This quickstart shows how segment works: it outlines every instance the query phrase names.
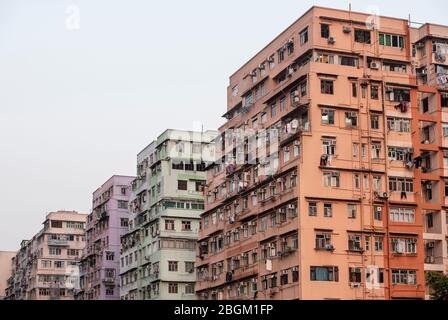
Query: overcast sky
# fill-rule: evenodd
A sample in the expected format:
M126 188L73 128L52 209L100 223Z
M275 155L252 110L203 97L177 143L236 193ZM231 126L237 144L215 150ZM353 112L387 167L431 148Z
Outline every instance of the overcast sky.
M320 1L292 0L179 0L175 1L123 0L0 0L0 201L0 250L17 250L20 240L29 238L39 230L47 212L60 209L75 210L87 213L91 207L91 193L113 174L134 175L136 154L166 128L191 129L198 120L208 129L215 129L223 123L221 116L226 111L226 90L229 75L250 58L314 4L347 9L349 0ZM368 11L373 5L383 15L407 18L410 13L415 21L448 24L446 17L448 6L445 1L374 1L352 0L353 11Z

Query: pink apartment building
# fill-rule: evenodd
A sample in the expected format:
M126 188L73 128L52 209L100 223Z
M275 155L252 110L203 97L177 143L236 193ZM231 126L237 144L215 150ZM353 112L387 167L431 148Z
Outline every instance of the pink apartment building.
M86 246L82 257L80 266L81 270L80 287L80 291L76 295L76 299L89 300L118 300L120 297L119 267L121 242L120 237L127 232L129 216L128 205L130 193L130 186L135 177L121 176L116 175L112 177L93 193L92 213L87 216L86 239Z
M12 275L8 282L7 299L16 300L72 300L79 285L79 263L85 243L84 235L87 215L78 213L74 211L58 211L47 214L43 229L30 240L23 240L19 251L12 259Z

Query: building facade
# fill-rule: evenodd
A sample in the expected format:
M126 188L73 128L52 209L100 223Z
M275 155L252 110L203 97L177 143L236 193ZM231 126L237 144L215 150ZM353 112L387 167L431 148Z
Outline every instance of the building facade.
M85 243L84 235L87 215L78 213L74 211L58 211L47 214L43 229L30 240L23 240L16 256L12 258L12 275L8 282L7 299L14 300L72 300L76 290L79 286L79 263Z
M16 252L8 251L0 251L0 300L4 299L7 295L6 291L9 286L9 279L11 278L12 272L12 259L16 254Z
M86 235L86 244L80 265L80 290L75 297L81 300L117 300L120 298L119 265L120 258L121 236L127 232L129 216L128 205L130 193L130 186L135 177L122 176L114 175L93 193L92 207L93 209L87 218Z
M129 230L122 238L122 249L120 265L121 288L120 293L122 299L130 300L167 299L195 299L195 250L201 214L204 209L203 189L206 179L205 168L214 157L214 146L210 143L218 134L212 131L198 132L175 130L166 131L137 155L137 177L132 184L132 192L129 207L130 211Z
M421 197L417 200L423 216L424 266L426 272L448 272L448 213L447 209L448 189L448 26L442 26L427 23L418 28L411 29L412 49L413 62L415 67L416 81L417 88L416 92L418 104L412 115L414 137L413 144L421 162L421 170L415 170L415 182L421 191Z
M425 269L447 272L446 203L445 171L448 166L444 151L447 96L447 27L429 25L413 28L406 20L318 7L314 6L232 75L228 89L228 108L216 147L220 154L215 164L209 167L205 211L202 215L197 254L197 296L202 299L420 299L425 297Z

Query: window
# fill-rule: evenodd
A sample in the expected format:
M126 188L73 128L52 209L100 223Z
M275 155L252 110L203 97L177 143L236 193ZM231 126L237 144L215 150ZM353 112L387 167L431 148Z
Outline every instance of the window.
M198 192L202 192L204 187L205 183L204 181L195 181L195 191Z
M389 177L389 190L392 192L400 192L413 193L414 191L414 183L412 178L391 177Z
M51 220L51 228L60 228L64 227L62 225L62 221Z
M355 42L369 44L371 43L371 33L369 30L355 29Z
M321 24L321 37L324 38L328 39L330 36L330 26L327 24Z
M371 123L371 129L375 130L379 130L379 116L377 115L371 115L371 119L370 117Z
M182 180L178 180L178 190L188 190L188 181Z
M317 267L314 266L310 267L310 280L313 281L331 281L338 282L338 267Z
M275 67L275 61L274 56L276 55L271 55L268 60L269 65L269 69L273 70L272 69Z
M280 102L280 111L285 111L286 109L286 99L285 97L281 97Z
M410 270L394 269L396 270L392 270L392 284L411 285L415 285L417 284L416 277L416 271L414 270Z
M334 81L332 80L321 80L321 93L326 94L334 95Z
M378 86L376 86L372 85L371 88L371 99L376 100L380 99L379 98L379 90Z
M357 158L359 154L359 143L353 143L352 146L352 154L353 158Z
M55 261L54 264L55 268L64 268L65 266L65 262L63 261Z
M316 234L315 241L315 249L318 250L328 250L326 249L332 250L333 248L331 241L331 234L329 233L318 233L320 234Z
M178 284L176 283L169 283L168 286L168 290L169 294L177 294L178 292Z
M321 115L322 125L334 125L335 117L335 112L334 110L326 109L322 109L321 111Z
M185 231L191 231L191 221L182 221L182 230Z
M344 56L339 56L339 64L345 66L349 66L356 67L358 64L358 59L352 57Z
M441 96L441 107L448 107L448 94L444 93Z
M292 38L288 43L287 46L288 55L290 55L294 53L294 43Z
M383 71L389 72L393 72L406 73L407 71L407 69L406 64L399 63L395 63L383 61ZM409 99L408 99L404 101L409 101ZM391 101L393 101L392 99Z
M358 86L356 82L353 82L352 85L352 97L356 98L357 96L357 90Z
M360 188L360 175L358 174L354 174L354 189L359 190Z
M177 272L178 270L178 261L168 261L168 270L171 272Z
M383 237L374 237L375 252L376 251L383 251Z
M78 256L79 254L79 250L75 249L67 249L67 255L70 256Z
M279 50L278 50L277 54L278 58L278 63L281 63L284 59L284 50L283 48Z
M424 98L422 101L422 109L423 113L425 113L429 111L429 98L427 97L428 98Z
M292 281L294 282L298 282L299 278L299 276L298 267L293 267L292 270Z
M303 45L308 42L308 27L306 28L302 31L300 33L300 45Z
M288 271L286 270L282 270L281 272L280 281L280 285L284 285L288 284Z
M361 272L361 268L349 268L349 279L350 283L361 283L361 276L362 278Z
M417 246L417 239L413 238L392 238L391 240L392 248L392 252L396 253L397 254L416 254Z
M381 143L379 142L372 142L371 149L372 147L372 159L376 160L381 159Z
M373 184L373 190L377 192L381 192L382 188L382 181L381 183L382 179L381 176L373 176L373 181L372 186Z
M356 217L356 213L357 209L356 205L352 204L348 204L347 206L348 218L351 219L355 219Z
M334 58L335 57L333 54L319 53L318 53L315 59L315 62L329 64L333 64L335 63Z
M167 230L174 231L175 229L175 221L173 220L165 220L165 230Z
M332 217L332 204L330 203L325 203L324 206L324 217Z
M374 219L378 221L382 221L382 207L378 206L375 206L374 209Z
M191 284L186 284L185 287L185 294L195 294L195 285L190 283Z
M317 203L315 202L311 202L309 203L308 204L308 210L309 216L317 216Z
M277 113L277 108L276 104L272 104L271 107L271 117L275 117Z
M340 176L338 172L325 172L323 173L324 181L324 186L326 187L330 187L339 188L340 186Z
M114 261L114 252L106 252L106 260L110 261Z
M380 45L393 47L398 48L404 48L405 46L404 38L403 36L388 34L380 33L379 36L379 41Z
M358 116L357 112L351 111L353 112L345 112L345 127L348 128L356 128L357 126L358 121L357 120Z
M415 210L410 208L390 208L390 220L394 222L413 223L415 222Z
M49 247L49 255L61 255L61 249L59 248L53 247Z
M349 235L348 238L348 250L351 251L360 251L362 250L361 243L361 236L359 235Z
M323 154L328 155L335 155L336 153L336 139L324 139L322 142L322 146Z
M410 119L388 117L387 120L388 130L396 132L410 133L411 131L411 126Z
M128 209L128 201L118 200L118 208L121 209Z

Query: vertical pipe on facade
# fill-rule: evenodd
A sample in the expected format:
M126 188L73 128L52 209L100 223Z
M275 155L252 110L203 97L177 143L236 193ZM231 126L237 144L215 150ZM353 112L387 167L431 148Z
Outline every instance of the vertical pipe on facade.
M386 252L384 262L384 273L387 274L387 281L383 281L388 284L385 288L386 293L386 297L389 301L391 297L390 286L390 272L389 267L390 263L389 242L389 201L387 198L385 201L385 209L386 217L383 216L383 219L386 223L386 235L384 241L386 243L385 247L383 244L383 249L386 248ZM386 92L384 84L384 75L382 75L381 88L382 96L381 100L382 104L383 120L383 126L385 134L384 140L385 142L385 148L388 144L387 133L386 129L387 127L386 115L385 102L385 94ZM385 165L385 169L386 189L388 189L388 182L387 184L388 176L388 167L389 166ZM383 273L383 279L386 277Z

